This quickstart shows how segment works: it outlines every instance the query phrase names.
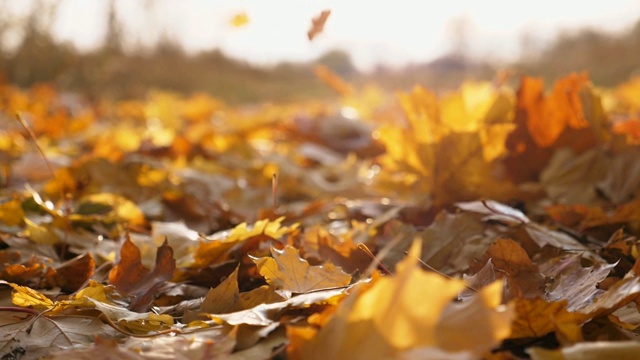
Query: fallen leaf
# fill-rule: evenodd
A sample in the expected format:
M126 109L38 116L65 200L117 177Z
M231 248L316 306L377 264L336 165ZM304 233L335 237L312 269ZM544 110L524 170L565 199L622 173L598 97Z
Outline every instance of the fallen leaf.
M442 353L441 345L438 335L440 321L445 326L457 327L458 316L464 317L464 309L459 315L455 309L450 318L441 318L442 312L464 286L463 281L445 278L440 275L421 270L417 261L417 255L421 252L420 242L416 241L409 251L409 255L399 264L395 275L378 279L361 290L354 289L348 298L342 302L337 311L319 331L303 327L299 328L291 328L288 332L292 345L287 349L290 358L319 359L328 356L334 359L392 358L408 350L424 348L434 348ZM488 320L493 312L492 305L500 303L502 285L498 284L487 289L484 300L469 303L469 313L475 313L474 318ZM457 352L469 351L477 357L492 345L486 342L480 345L474 339L464 342L465 335L460 333L460 337L450 341L460 341ZM490 326L492 332L488 338L509 336L509 325L498 321ZM476 307L486 300L485 306ZM431 289L438 289L438 293L433 293ZM506 319L510 317L507 310Z
M574 267L565 268L563 272L557 275L552 288L547 291L546 299L551 302L563 299L567 299L567 311L574 312L588 305L604 291L598 288L598 283L604 280L609 274L616 264L600 264L585 268L581 267L579 263L575 263Z
M595 342L583 342L572 346L554 350L534 347L526 351L531 357L532 360L595 360L604 358L627 359L635 359L640 349L640 344L636 341L599 341Z
M527 299L521 298L517 298L511 301L514 303L516 314L512 327L512 332L510 337L515 339L520 338L539 338L555 330L557 324L568 323L582 324L590 317L580 313L574 313L567 311L567 305L566 300L553 302L549 302L541 298L533 298Z
M484 225L478 218L471 214L467 213L452 214L442 211L436 217L433 223L417 236L422 240L422 252L420 259L436 269L447 274L451 274L464 271L469 267L471 260L482 255L494 241L493 237L484 235Z
M268 304L262 303L248 309L226 314L208 314L208 317L218 321L223 321L230 325L241 325L268 326L278 321L281 316L285 314L287 310L291 311L302 308L307 308L311 305L335 305L344 295L344 289L338 290L324 290L297 295L283 301Z
M46 356L55 348L79 346L86 346L94 341L96 335L114 337L117 333L98 319L93 317L71 316L57 316L53 317L43 316L21 318L23 314L17 313L11 322L3 322L2 331L0 335L0 354L6 359L26 357L34 359Z
M484 265L487 261L491 260L497 274L501 274L506 278L507 282L506 288L510 298L529 297L542 296L546 280L521 246L515 241L508 239L498 239L494 244L489 247L481 258L477 263Z
M251 257L257 267L260 274L265 277L268 283L286 294L295 293L303 293L330 288L343 287L349 284L352 277L344 273L341 269L336 267L330 262L320 266L310 266L307 260L301 258L297 249L288 245L282 250L278 250L271 248L272 257L256 258Z
M146 310L153 299L157 290L163 283L171 278L175 270L175 261L172 250L165 241L162 246L158 248L156 256L156 264L152 271L144 267L141 263L139 249L127 238L120 251L120 259L116 266L109 272L109 283L113 285L119 290L133 296L130 307L135 310L140 311Z
M46 274L46 278L51 286L58 286L64 291L71 293L80 289L92 276L96 265L93 256L89 253L81 255L62 264L58 267Z

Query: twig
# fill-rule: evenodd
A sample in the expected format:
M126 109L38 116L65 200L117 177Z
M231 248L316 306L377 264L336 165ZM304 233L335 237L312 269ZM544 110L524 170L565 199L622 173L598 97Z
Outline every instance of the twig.
M370 250L365 244L361 243L357 244L357 248L365 252L373 261L376 265L376 266L380 266L384 271L385 273L390 275L391 273L385 266Z

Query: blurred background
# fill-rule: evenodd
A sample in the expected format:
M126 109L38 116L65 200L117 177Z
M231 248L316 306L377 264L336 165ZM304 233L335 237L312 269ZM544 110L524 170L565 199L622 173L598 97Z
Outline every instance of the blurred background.
M554 79L574 71L587 71L595 85L612 86L640 73L640 0L609 0L605 2L565 1L506 2L497 0L441 2L436 5L408 0L385 2L324 0L241 0L237 1L171 0L0 0L0 78L25 87L41 82L51 82L63 91L82 92L90 97L120 99L144 96L149 89L158 88L187 94L205 92L232 104L271 101L287 102L338 96L315 76L314 68L321 64L355 85L374 83L387 89L404 90L418 83L438 92L457 87L463 79L493 79L498 71L507 69L515 73L543 77L549 87ZM307 34L313 21L323 10L332 10L323 29L310 41Z

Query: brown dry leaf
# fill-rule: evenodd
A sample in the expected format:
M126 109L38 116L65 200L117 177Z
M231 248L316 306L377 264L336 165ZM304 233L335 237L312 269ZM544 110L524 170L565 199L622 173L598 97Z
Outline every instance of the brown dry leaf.
M633 341L607 341L583 342L575 345L554 350L536 347L526 350L533 360L588 360L611 359L630 360L637 359L640 348L640 343Z
M451 274L464 271L468 268L472 260L481 256L494 241L493 237L484 235L484 224L474 215L466 213L451 214L443 210L436 217L433 223L417 236L422 240L422 252L420 259L438 270L447 274Z
M589 150L580 155L576 155L572 150L565 148L557 151L550 159L547 166L540 175L540 179L542 184L550 198L559 203L568 204L591 204L595 202L598 196L596 192L596 184L604 179L610 168L610 161L612 160L605 155L603 149L595 148Z
M619 308L636 299L640 296L640 277L630 277L619 281L605 292L592 303L579 309L579 313L586 314L592 318L594 317L612 313Z
M51 360L65 360L71 358L79 360L110 360L116 358L122 360L144 360L144 357L136 353L123 348L119 344L117 340L107 339L98 336L92 346L88 348L81 348L69 350L61 352L55 352L51 354Z
M600 295L605 291L598 289L598 284L607 277L616 264L599 264L585 268L581 267L579 263L575 262L574 266L566 267L561 274L555 274L556 277L552 287L547 291L546 300L551 302L567 299L567 310L573 312L578 311L582 308L592 303L594 299Z
M76 291L87 282L91 277L93 275L96 264L91 253L86 253L88 254L81 255L62 264L58 267L54 269L50 269L45 276L48 283L52 286L58 286L64 291L71 293Z
M96 336L115 337L117 333L97 318L80 316L41 316L35 317L27 316L23 313L15 313L15 316L5 316L9 321L2 321L2 336L0 336L0 356L6 359L37 359L46 357L55 349L77 346L86 346L94 342Z
M523 248L515 241L508 239L498 239L494 244L490 246L478 262L478 264L484 265L487 261L491 260L493 264L497 274L503 274L507 280L507 284L506 288L509 298L520 297L531 297L542 296L546 280L543 275L539 272L538 266L533 263Z
M109 283L113 285L119 290L132 296L133 299L130 305L131 309L142 311L146 310L153 299L158 288L163 285L165 281L171 279L176 267L173 251L166 241L157 250L155 267L152 271L142 266L139 249L127 238L120 251L120 259L116 266L109 272Z
M225 326L220 326L203 330L190 334L177 334L174 336L159 336L148 338L130 338L121 346L133 354L138 354L141 358L150 360L161 359L186 360L195 360L226 359L233 351L236 344L237 329Z
M640 150L636 149L631 150L616 154L609 160L609 166L608 171L603 174L603 178L597 185L598 189L610 200L615 204L619 205L629 201L637 196L640 185L640 164L637 162L640 155Z
M345 289L332 289L328 290L323 290L297 295L283 301L268 303L260 303L251 308L226 314L208 314L207 316L218 322L223 321L230 325L269 326L279 321L285 315L287 311L294 311L302 309L307 309L311 306L335 306L344 296Z
M307 260L301 258L298 249L288 245L282 250L271 248L272 257L258 258L251 258L257 267L260 274L265 277L268 283L277 289L282 291L286 294L295 293L304 293L317 290L347 286L351 280L351 276L345 273L330 262L320 266L310 266Z
M339 238L330 233L327 229L321 226L315 226L305 230L303 235L304 239L303 246L305 256L307 259L315 257L319 260L323 260L330 261L334 264L342 268L345 272L350 273L357 271L363 272L370 264L371 260L366 253L359 249L350 236L342 236Z
M324 10L317 16L312 19L312 23L310 28L307 33L309 41L311 41L319 34L323 31L326 22L328 18L331 13L331 10Z

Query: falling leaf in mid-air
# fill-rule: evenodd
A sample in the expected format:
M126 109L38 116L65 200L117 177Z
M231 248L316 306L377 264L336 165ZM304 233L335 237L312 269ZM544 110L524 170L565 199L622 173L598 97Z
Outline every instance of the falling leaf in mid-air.
M313 18L311 27L308 31L307 34L309 41L312 41L317 35L323 31L326 22L328 18L331 13L331 10L323 10L318 16Z
M230 22L232 26L237 28L242 27L248 24L249 23L249 19L247 14L243 12L239 13L238 13L231 18Z

